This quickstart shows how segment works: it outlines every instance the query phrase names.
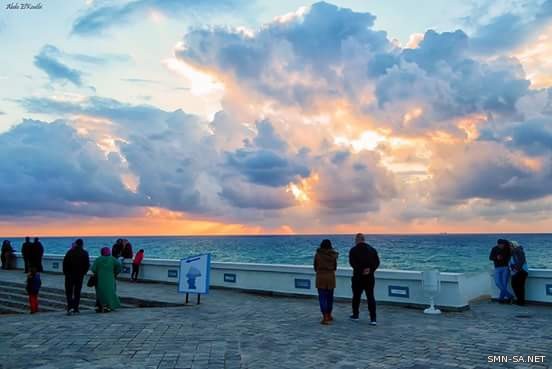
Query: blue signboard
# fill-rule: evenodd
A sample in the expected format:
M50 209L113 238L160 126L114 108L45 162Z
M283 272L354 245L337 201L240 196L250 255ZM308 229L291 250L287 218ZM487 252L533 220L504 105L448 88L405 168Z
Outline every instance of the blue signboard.
M55 269L59 269L59 262L53 262L52 264L52 268Z
M169 269L167 274L168 278L177 278L178 276L178 270L174 269Z
M300 289L310 289L311 287L311 281L308 279L297 279L297 278L294 280L295 284L295 288Z
M236 283L236 274L230 273L224 273L224 282L235 283Z
M547 284L546 287L546 295L551 296L552 296L552 284Z
M210 275L210 254L205 254L182 259L180 262L179 281L178 290L181 293L207 294L209 289Z
M392 285L388 286L388 296L392 297L409 298L409 287L403 286L390 286Z

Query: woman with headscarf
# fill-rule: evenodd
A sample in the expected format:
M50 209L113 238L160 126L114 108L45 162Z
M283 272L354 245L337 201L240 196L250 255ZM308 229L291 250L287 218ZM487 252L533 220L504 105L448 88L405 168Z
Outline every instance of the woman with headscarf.
M10 260L12 257L14 251L9 240L4 240L2 244L1 251L1 257L2 269L9 269L10 267Z
M512 249L511 253L511 257L509 262L509 266L511 273L511 282L512 288L516 297L516 304L521 306L525 305L525 284L528 274L528 267L523 247L515 241L511 241L510 244Z
M330 240L326 239L321 242L320 246L317 250L314 259L314 269L316 273L316 287L318 291L320 307L323 318L320 323L326 325L330 324L333 319L331 314L332 312L334 290L336 286L336 280L335 273L337 266L338 253L333 248Z
M96 277L96 294L98 302L98 307L97 312L108 312L120 307L120 301L116 294L116 275L121 272L121 266L119 262L111 256L110 250L107 246L101 249L101 256L96 259L93 264L91 269Z

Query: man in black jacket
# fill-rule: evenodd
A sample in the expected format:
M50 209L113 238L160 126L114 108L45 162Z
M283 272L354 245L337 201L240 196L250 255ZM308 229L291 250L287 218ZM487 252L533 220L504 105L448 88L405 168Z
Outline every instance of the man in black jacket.
M29 255L30 249L32 246L31 242L29 237L25 237L25 241L22 245L21 249L21 253L24 261L24 272L27 273L29 272Z
M353 269L352 286L353 297L352 304L353 315L349 318L356 321L359 317L359 308L363 290L366 294L370 316L371 325L376 325L376 304L374 294L375 278L374 273L381 263L376 250L365 242L364 234L358 233L355 238L356 245L349 251L349 263Z
M63 261L63 272L65 275L65 289L67 301L67 314L70 315L73 313L79 313L80 296L84 277L89 269L90 265L88 252L83 247L83 239L77 239L74 244L74 245L66 254Z
M29 245L28 252L28 262L29 268L33 267L36 268L37 272L43 272L42 260L44 252L43 246L38 237L36 237L33 243Z

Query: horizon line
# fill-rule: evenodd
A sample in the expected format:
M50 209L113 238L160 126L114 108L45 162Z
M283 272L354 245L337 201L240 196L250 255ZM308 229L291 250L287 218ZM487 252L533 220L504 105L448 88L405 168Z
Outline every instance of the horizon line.
M56 238L105 238L112 237L116 238L131 237L137 238L156 237L232 237L278 237L287 236L291 237L298 236L352 236L357 233L295 233L291 234L287 233L269 233L265 234L181 234L157 235L153 234L139 235L110 234L102 235L59 235L37 236L22 236L18 235L6 236L2 235L0 238L6 239L11 238L23 238L27 237L32 238L38 237L39 239ZM457 235L501 235L505 234L514 235L552 235L552 232L431 232L409 233L379 233L357 232L365 235L382 236L419 236L423 235L432 236Z

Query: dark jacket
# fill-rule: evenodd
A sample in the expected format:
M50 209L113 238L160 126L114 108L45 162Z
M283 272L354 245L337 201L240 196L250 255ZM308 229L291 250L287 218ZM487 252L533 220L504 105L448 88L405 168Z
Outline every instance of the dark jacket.
M88 271L90 267L90 263L89 256L88 252L80 246L75 246L66 252L63 262L63 273L67 276L75 277L80 278L84 277Z
M118 258L121 256L123 249L124 245L120 242L116 242L112 247L111 254L114 258Z
M329 289L334 289L336 285L335 271L337 267L337 263L338 253L333 249L326 249L318 248L314 258L314 269L316 272L316 288Z
M9 242L5 242L2 244L1 253L2 255L12 253L13 251L13 249L10 243Z
M132 259L133 257L133 252L132 247L130 243L127 243L124 247L122 251L121 256L126 259Z
M40 287L41 287L41 281L39 273L37 273L33 276L28 275L27 279L26 284L26 290L29 295L38 295Z
M500 267L507 267L509 263L511 255L510 247L504 246L502 249L497 246L496 246L494 247L493 247L489 256L489 260L490 260L494 262L494 266L495 268Z
M32 243L30 242L25 242L22 244L21 251L22 255L24 259L28 259L29 257L29 253L31 246L32 248Z
M360 243L350 249L349 256L349 262L353 270L353 278L363 276L363 272L366 268L370 269L369 275L372 276L380 264L379 257L376 250L368 244L364 243Z
M29 246L28 257L29 267L36 267L38 272L42 272L43 270L42 263L42 259L44 251L43 247L41 243L42 242L34 242Z

